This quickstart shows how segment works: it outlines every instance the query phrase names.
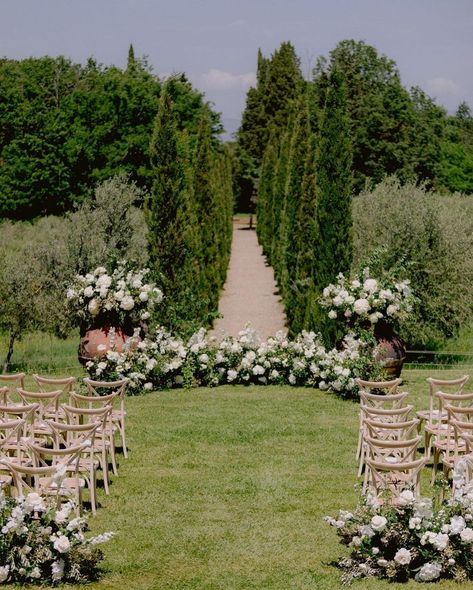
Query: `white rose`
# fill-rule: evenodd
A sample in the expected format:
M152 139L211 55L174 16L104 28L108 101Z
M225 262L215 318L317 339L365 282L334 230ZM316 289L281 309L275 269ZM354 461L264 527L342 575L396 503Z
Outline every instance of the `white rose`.
M358 547L362 544L362 540L359 536L355 535L352 539L351 544L352 546L357 547Z
M371 526L373 530L377 532L381 532L385 528L387 523L387 519L386 518L382 516L376 515L371 520Z
M339 295L338 295L333 299L333 303L335 306L339 306L343 304L343 298Z
M0 566L0 583L6 582L9 576L9 566L7 565L5 566Z
M152 390L153 386L154 385L150 382L148 382L144 384L144 389L148 391L151 390Z
M114 293L114 297L117 301L121 301L122 300L124 296L124 292L123 290L119 290Z
M331 319L336 319L337 317L337 312L334 310L330 310L328 314L328 317Z
M149 297L147 292L145 291L141 291L139 295L139 297L140 301L144 302L148 301Z
M132 283L133 288L135 288L137 289L142 287L142 283L141 279L137 278L135 278Z
M236 379L238 375L237 371L231 369L227 371L227 380L230 382Z
M263 367L260 365L255 365L253 369L253 374L256 375L264 375L265 371L264 367Z
M408 506L413 504L415 500L415 496L412 491L408 490L404 490L401 494L400 493L399 500L398 502L400 506Z
M427 582L432 581L436 579L440 576L442 569L441 565L434 563L425 563L421 568L419 572L416 577L417 581Z
M106 273L106 269L103 267L97 267L94 272L95 275L98 276L102 275Z
M377 313L371 313L368 318L370 322L370 323L374 324L377 323L379 318L378 317Z
M124 296L120 304L120 307L125 310L127 311L132 310L135 304L133 297L129 296Z
M94 292L94 290L92 286L88 286L84 289L83 293L85 297L89 297L89 298L93 296Z
M150 313L148 312L143 312L140 317L142 321L143 320L144 321L150 318Z
M466 526L466 522L462 516L453 516L450 521L450 533L453 534L460 534Z
M369 293L374 293L379 285L375 279L366 279L363 286L364 290L368 292Z
M461 541L469 543L473 542L473 529L469 527L465 527L461 532L460 535Z
M344 313L344 316L347 317L347 318L352 316L352 311L350 309L346 309Z
M72 289L68 289L66 293L66 297L67 299L71 299L75 297L76 296L76 292Z
M367 299L363 298L359 298L361 299L357 299L354 303L354 311L359 315L367 314L370 309L370 305Z
M54 542L54 548L60 553L66 553L70 548L70 543L69 539L65 536L63 535L59 535Z
M100 309L100 307L97 300L95 299L91 299L88 305L88 310L90 313L90 314L94 316L97 315Z
M408 565L412 559L411 552L404 548L400 548L396 553L394 557L394 561L395 561L401 565Z
M399 307L397 305L391 304L387 307L386 312L386 314L389 316L394 316L397 312L399 309Z
M108 275L104 274L98 278L96 284L100 289L104 289L106 290L110 287L112 283L112 278Z
M43 498L37 493L33 492L28 494L25 500L25 508L32 512L36 512L45 511L46 507Z
M52 577L53 581L59 581L63 578L64 572L65 562L61 559L53 562L52 567Z

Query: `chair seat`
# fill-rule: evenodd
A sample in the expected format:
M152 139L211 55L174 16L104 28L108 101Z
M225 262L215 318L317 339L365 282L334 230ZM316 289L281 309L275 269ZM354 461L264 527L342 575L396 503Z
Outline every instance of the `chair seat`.
M77 487L81 488L81 489L85 487L85 480L81 478L75 478L67 477L62 480L60 487L51 482L51 478L47 477L42 477L44 478L39 478L39 485L43 493L50 495L70 495L77 491Z
M422 420L441 420L439 419L446 420L447 418L447 412L443 410L442 411L436 410L424 410L422 411L417 411L416 414L417 417Z

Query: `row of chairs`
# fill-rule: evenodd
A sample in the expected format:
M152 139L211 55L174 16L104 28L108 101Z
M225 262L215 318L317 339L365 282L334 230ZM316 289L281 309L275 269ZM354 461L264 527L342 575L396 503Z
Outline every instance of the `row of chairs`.
M410 417L414 407L407 403L408 392L399 392L400 379L382 382L357 381L360 391L360 425L357 455L359 462L359 476L364 472L363 490L379 495L381 491L389 489L394 504L403 489L409 488L419 495L421 469L431 456L431 448L434 452L432 482L436 477L439 463L442 462L445 476L462 457L473 459L473 394L463 394L463 388L469 377L466 375L459 379L451 380L428 379L430 394L429 410L417 412L415 418ZM422 425L424 428L424 457L416 459L421 436Z
M87 379L83 380L85 391L78 393L77 380L72 377L62 379L50 378L33 375L34 391L25 389L25 375L21 373L13 375L0 375L0 485L13 495L23 495L33 490L44 496L56 496L59 502L60 498L74 499L79 514L82 501L82 489L88 487L92 514L96 513L96 493L97 471L101 470L105 493L109 494L109 462L114 474L118 474L116 456L116 433L120 436L124 456L128 457L125 430L125 400L127 379L111 382L103 382Z

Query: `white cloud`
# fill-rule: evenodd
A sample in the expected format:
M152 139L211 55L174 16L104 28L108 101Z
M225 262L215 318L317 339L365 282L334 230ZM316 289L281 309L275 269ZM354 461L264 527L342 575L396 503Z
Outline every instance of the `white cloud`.
M427 83L429 92L430 92L439 96L453 96L457 95L459 91L459 87L450 79L439 77L438 78L430 79Z
M202 81L205 87L209 89L225 90L226 89L243 88L245 89L256 84L256 74L252 72L240 74L234 74L224 71L216 69L210 69L209 71L202 75Z

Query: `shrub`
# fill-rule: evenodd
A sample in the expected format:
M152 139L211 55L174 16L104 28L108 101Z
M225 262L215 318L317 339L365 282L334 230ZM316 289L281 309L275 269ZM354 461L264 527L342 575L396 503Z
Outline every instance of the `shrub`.
M382 276L386 271L410 279L411 285L419 300L412 313L401 323L401 335L413 346L436 348L447 338L457 333L460 326L469 324L473 317L473 310L470 294L473 281L473 199L458 194L445 196L427 191L424 187L409 183L402 185L394 178L390 178L354 198L353 214L354 220L354 269L360 269L367 265L375 276Z

